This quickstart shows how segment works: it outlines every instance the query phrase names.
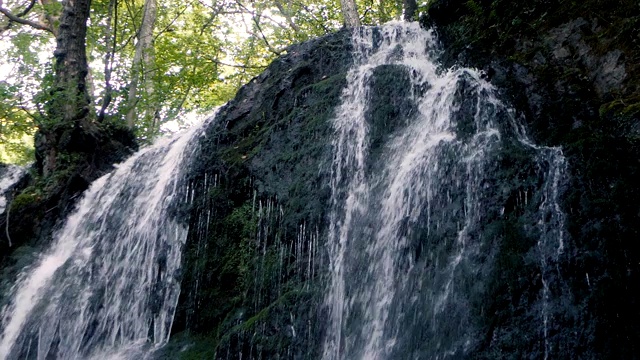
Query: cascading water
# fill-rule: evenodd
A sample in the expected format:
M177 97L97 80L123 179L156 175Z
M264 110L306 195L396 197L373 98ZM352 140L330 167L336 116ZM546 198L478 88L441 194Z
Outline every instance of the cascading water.
M0 213L4 212L7 204L7 200L5 196L7 191L18 182L20 178L24 175L25 169L21 167L12 165L0 170Z
M543 287L539 297L540 308L534 315L544 358L553 352L549 331L553 317L548 310L550 287L561 286L559 277L550 275L566 244L564 233L564 217L559 205L559 188L564 178L566 164L561 149L535 146L526 136L511 111L498 100L494 89L475 69L440 69L432 57L438 51L433 31L425 31L416 24L392 23L379 28L364 28L354 31L353 38L355 64L348 74L342 102L334 118L333 163L331 169L332 198L328 235L330 284L325 300L329 315L323 348L323 359L439 359L467 355L484 342L474 314L485 311L479 301L487 292L482 279L490 270L500 249L486 233L490 223L498 223L506 210L495 197L506 197L492 173L508 146L530 154L540 171L536 198L524 201L539 204L535 223L526 231L538 237L538 258ZM372 105L370 92L375 72L386 67L400 68L409 77L410 99L416 109L408 118L394 120L396 129L376 148L371 140L373 124L367 111Z
M414 24L394 23L378 28L359 28L353 33L354 59L334 121L333 156L329 169L331 191L328 228L323 230L314 219L297 223L297 237L288 243L285 224L290 209L257 189L252 200L224 216L241 196L219 196L225 180L226 159L193 171L206 170L201 180L182 187L184 168L201 127L143 150L94 183L54 239L52 247L19 277L0 319L0 359L67 359L142 358L168 340L178 299L181 250L188 233L182 205L199 199L203 205L190 224L196 247L191 255L193 284L188 296L202 314L210 304L200 299L220 296L206 287L217 281L218 271L229 271L230 284L250 279L244 300L235 294L228 314L220 311L222 339L214 350L219 358L267 358L261 354L280 354L285 358L321 353L322 359L430 359L463 358L481 348L484 358L498 358L512 350L510 327L517 328L530 358L553 358L562 355L562 303L570 303L560 269L571 248L560 203L567 165L560 148L540 146L530 141L514 112L500 102L493 87L475 69L443 69L434 61L439 51L434 34ZM315 310L317 269L325 258L321 251L325 233L329 259L329 281L323 310ZM242 155L235 165L241 174L261 168L260 160ZM508 291L512 280L531 282L520 299ZM377 101L381 84L395 84L386 103ZM532 276L500 276L511 270L530 272ZM244 104L230 114L241 117L248 111ZM180 325L189 329L189 306ZM391 108L382 119L376 117L378 108ZM306 87L304 70L295 77ZM213 140L210 146L235 146ZM323 331L321 350L314 346ZM508 300L491 302L491 297L504 297ZM288 306L304 309L295 314ZM223 213L221 222L211 221ZM316 313L323 319L315 325Z
M177 277L181 261L181 252L187 233L187 226L176 219L177 203L189 201L183 194L180 185L186 161L193 152L192 140L202 132L203 126L196 126L187 132L160 140L152 146L142 150L120 165L111 173L94 182L63 227L54 237L53 244L32 267L23 272L13 289L12 299L2 312L0 347L0 359L33 359L142 358L140 351L145 347L164 344L168 340L180 289Z

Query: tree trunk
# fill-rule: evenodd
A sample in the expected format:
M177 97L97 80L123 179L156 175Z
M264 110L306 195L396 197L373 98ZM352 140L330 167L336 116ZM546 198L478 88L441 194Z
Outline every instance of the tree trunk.
M136 121L136 105L138 101L138 87L141 79L145 82L146 97L153 103L153 87L152 82L155 71L154 66L153 32L157 14L157 5L156 0L146 0L144 5L142 22L141 24L132 66L132 76L128 95L126 120L129 128L133 128ZM155 106L150 106L146 114L155 114Z
M148 50L143 53L143 62L145 70L144 75L144 80L147 102L145 108L144 119L146 124L149 124L150 129L154 134L159 126L159 111L158 104L155 93L155 85L154 80L156 75L155 58L155 47L151 44Z
M344 20L344 25L347 27L357 27L361 25L358 14L356 5L354 0L341 0L342 11Z
M118 17L117 0L110 0L107 14L105 30L105 35L106 55L104 63L104 70L105 88L104 97L102 101L100 110L98 114L98 121L103 122L105 118L107 109L112 101L112 90L111 79L113 64L113 59L115 56L115 52L117 36L117 25Z
M417 9L417 4L416 0L403 0L404 13L403 17L405 21L413 21L415 20L415 16Z
M53 101L58 104L63 104L61 116L64 121L72 121L81 119L87 114L90 101L86 85L88 70L85 41L87 28L86 23L89 16L91 0L66 0L64 4L63 12L60 19L59 34L56 39L57 45L54 55L56 61L55 66L54 95L67 95L71 97L60 98L59 96L54 96ZM59 111L58 107L53 107L53 111Z
M81 128L85 132L91 132L91 122L90 101L86 81L88 70L85 41L91 0L64 0L63 9L59 20L60 24L56 36L57 46L54 52L55 62L54 83L50 93L51 98L47 104L47 118L40 127L40 147L44 153L40 153L40 157L43 174L46 176L58 167L58 154L61 149L69 145L69 137L76 129Z

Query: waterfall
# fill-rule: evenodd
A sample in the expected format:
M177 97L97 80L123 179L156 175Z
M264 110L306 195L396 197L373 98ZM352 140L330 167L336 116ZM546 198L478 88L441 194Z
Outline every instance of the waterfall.
M0 214L4 212L7 204L6 193L9 189L15 185L25 173L25 169L21 167L13 165L10 165L3 169L0 168Z
M362 27L352 30L353 62L330 128L310 127L295 118L253 124L254 114L275 118L261 106L277 107L272 97L260 100L261 86L269 87L265 95L282 86L300 86L301 105L294 105L295 112L308 108L302 98L316 91L312 78L333 78L318 88L338 83L332 74L306 69L307 56L291 57L266 72L295 69L284 85L259 78L241 92L238 102L222 112L218 128L209 128L209 141L198 142L205 124L141 150L109 174L95 181L53 237L51 246L20 274L0 315L0 359L146 359L168 341L178 304L183 244L193 242L194 251L186 251L183 290L186 301L180 305L174 331L185 330L176 347L165 346L169 358L200 347L226 358L289 358L316 355L325 360L347 360L499 358L518 353L537 358L561 358L573 335L559 329L571 322L571 288L562 278L573 251L561 202L567 182L568 165L561 148L536 144L527 134L523 118L501 100L500 92L476 69L440 66L437 59L441 52L435 32L413 23L393 22L377 28ZM322 160L292 155L302 143L277 138L292 128L305 141L325 141L319 137L330 129L330 144L308 153ZM322 175L271 189L266 183L294 178L303 171L279 172L280 161L300 163L305 173ZM300 191L318 197L319 211L301 212ZM0 176L0 214L5 206L4 192L19 175ZM198 165L186 171L198 143L202 144ZM282 158L267 152L290 149ZM292 61L305 61L301 70Z
M329 281L325 304L328 315L322 359L432 359L457 358L470 353L482 342L475 312L484 311L478 299L486 296L486 285L481 278L491 271L500 247L486 229L493 223L499 223L506 210L496 199L510 196L505 186L496 181L495 172L509 147L526 154L537 166L535 199L524 199L534 204L537 223L522 230L537 237L538 262L543 284L535 314L536 331L544 345L543 356L548 358L554 347L548 331L554 318L548 309L553 292L548 288L561 286L559 277L551 274L566 245L563 214L558 201L566 165L561 149L534 145L528 138L515 114L498 99L496 91L477 70L464 68L443 69L435 62L439 51L434 32L422 30L416 23L391 23L379 28L360 28L353 32L354 65L347 75L347 84L334 119L333 160L331 167L331 207L328 233ZM371 86L377 72L391 67L401 69L408 79L410 101L416 109L405 118L396 119L379 146L372 141L375 123L367 109L381 104L371 104Z
M92 184L62 227L54 236L51 247L41 255L34 265L23 271L12 291L10 303L3 309L0 342L0 359L70 359L141 358L142 348L162 345L168 341L180 290L178 275L180 270L181 252L188 230L185 224L176 218L177 204L188 201L180 187L184 166L194 150L194 139L202 133L204 124L169 138L160 139L152 146L143 149Z

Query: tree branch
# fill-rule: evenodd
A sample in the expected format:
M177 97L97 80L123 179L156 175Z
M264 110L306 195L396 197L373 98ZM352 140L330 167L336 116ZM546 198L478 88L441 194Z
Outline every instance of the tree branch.
M325 21L321 19L319 19L315 16L313 11L307 6L304 4L300 3L296 4L299 5L302 9L306 11L316 24L318 26L322 28L324 32L328 34L329 33L333 31L335 30L331 29L325 25Z
M218 65L236 68L245 69L252 69L263 70L267 67L265 66L256 65L240 64L233 64L220 61L212 57L209 57L205 56L206 59L212 63Z
M193 1L188 4L182 9L178 11L174 17L169 23L169 24L159 31L156 34L153 38L153 41L155 41L164 33L170 31L171 28L175 22L176 21L186 12L186 10L190 8L195 1Z
M106 111L112 100L112 86L110 81L112 72L113 59L115 55L115 51L117 36L117 25L118 19L117 4L117 0L110 0L108 9L107 22L105 34L106 54L104 67L105 87L105 93L98 116L98 121L101 122L105 119ZM113 29L113 35L111 33Z
M264 33L260 25L259 20L259 16L253 16L252 19L255 23L256 27L260 33L261 37L266 45L270 51L279 56L282 54L282 51L275 49L270 43Z
M289 24L296 34L300 33L301 31L299 27L294 23L292 18L291 13L288 8L285 10L280 0L275 0L275 2L274 2L276 6L280 12L285 18Z
M58 28L54 25L58 22L60 14L55 14L50 11L54 7L53 3L56 0L39 0L41 5L43 6L43 11L41 17L41 21L48 23L54 35L57 37L58 33Z
M38 123L40 119L30 112L30 111L26 106L22 105L20 105L19 108L24 111L27 116L31 118L34 122L34 123Z
M18 16L13 14L8 10L0 6L0 13L7 17L10 21L21 24L30 26L36 29L46 31L55 34L54 30L51 27L41 23L32 21ZM34 6L30 5L31 9ZM21 14L25 12L23 11Z
M255 26L260 34L261 39L262 39L269 50L276 55L279 56L282 54L282 51L275 49L269 42L262 29L260 25L259 18L263 15L255 12L248 8L244 5L238 0L236 0L236 4L246 11L252 15L252 20ZM253 31L250 32L254 35Z
M22 11L20 13L16 14L16 16L21 18L28 14L34 6L36 2L36 0L31 0L30 4Z

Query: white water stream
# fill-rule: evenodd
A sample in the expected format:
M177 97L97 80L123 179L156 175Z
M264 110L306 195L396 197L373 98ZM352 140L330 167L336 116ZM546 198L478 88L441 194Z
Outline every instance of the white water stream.
M23 272L14 287L10 303L3 310L0 331L0 359L34 358L41 359L77 359L117 357L141 347L162 345L168 340L180 289L176 276L180 267L182 247L187 235L187 226L175 221L171 211L178 202L187 200L181 195L180 182L183 168L194 149L193 141L203 130L202 124L170 138L159 139L154 145L141 150L109 174L95 181L87 191L60 231L55 235L50 249L41 255L37 263Z
M483 206L489 175L485 169L503 142L496 114L508 112L496 97L494 88L476 70L463 68L441 69L432 57L438 50L433 31L425 31L415 23L391 23L379 28L364 28L354 31L353 38L355 64L347 75L347 84L334 120L333 161L331 168L332 205L328 242L330 282L326 298L329 316L323 348L323 359L393 359L398 341L414 341L407 320L424 324L421 331L436 333L428 354L418 358L442 358L459 356L470 350L475 341L469 311L466 284L456 284L462 273L473 276L474 259L479 256L482 246L477 240L485 214ZM371 85L375 70L387 66L403 67L409 75L412 101L417 110L410 118L393 120L402 125L388 137L375 165L368 168L369 157L373 156L370 142L371 124L366 111L371 107ZM553 218L553 223L540 222L541 273L548 272L547 249L554 241L558 251L562 251L564 224L558 202L558 183L564 172L565 162L560 149L539 147L531 143L514 120L516 137L521 146L533 149L540 164L551 164L544 175L544 200L539 210L541 219ZM414 256L407 255L416 250L410 245L419 230L425 239L438 239L422 255L429 271L411 280ZM542 314L545 342L549 319L543 304ZM423 319L407 319L418 313L425 314ZM545 305L548 292L545 285L542 301ZM470 109L462 109L465 101L473 103ZM468 130L460 130L462 120Z
M5 193L25 174L25 169L19 166L9 165L4 170L0 177L0 213L4 212L7 204L7 200L5 197Z

